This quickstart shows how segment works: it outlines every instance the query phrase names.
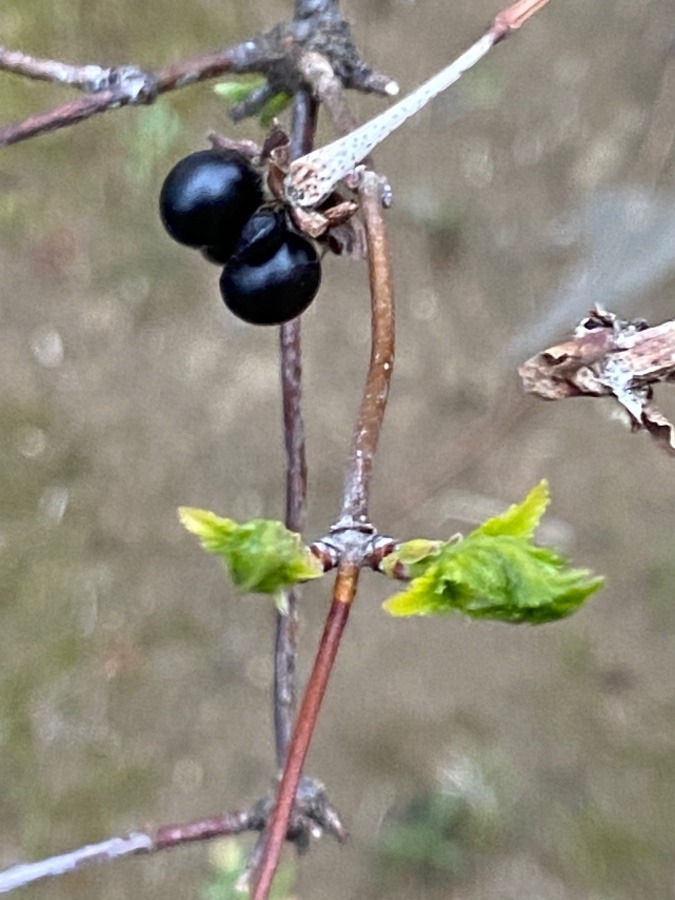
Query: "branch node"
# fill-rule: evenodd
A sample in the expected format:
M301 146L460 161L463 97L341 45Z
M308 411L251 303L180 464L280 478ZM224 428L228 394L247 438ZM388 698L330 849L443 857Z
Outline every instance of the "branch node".
M375 535L370 542L366 552L366 556L364 563L374 570L379 572L382 561L396 549L399 543L391 537L382 535Z
M91 81L87 84L87 88L95 93L105 90L112 90L116 92L121 92L128 101L133 104L149 104L154 102L158 95L158 80L156 74L144 70L136 66L130 65L110 68L103 73L103 77Z
M340 549L332 542L328 538L323 538L312 543L309 548L313 555L317 557L322 563L324 572L327 572L338 565L340 557Z

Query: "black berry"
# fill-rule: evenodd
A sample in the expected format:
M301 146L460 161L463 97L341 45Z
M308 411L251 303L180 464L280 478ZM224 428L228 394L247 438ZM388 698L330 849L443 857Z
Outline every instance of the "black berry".
M289 321L302 313L314 299L320 285L321 269L317 252L310 241L289 229L283 211L260 210L247 222L233 256L225 266L220 281L220 288L225 304L236 316L252 324L274 325Z
M260 175L241 154L233 150L212 149L194 152L178 162L169 173L161 188L159 205L161 219L170 236L180 243L194 247L207 247L211 258L223 263L228 258L239 240L244 225L263 200Z

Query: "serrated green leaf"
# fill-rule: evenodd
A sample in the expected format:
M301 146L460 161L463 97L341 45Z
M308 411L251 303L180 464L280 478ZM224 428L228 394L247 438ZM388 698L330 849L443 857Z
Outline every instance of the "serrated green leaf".
M244 101L254 92L265 84L266 79L260 76L257 76L244 80L231 81L229 80L217 83L213 88L214 92L230 103L238 103Z
M235 521L223 518L208 510L196 508L179 507L179 520L188 531L200 538L201 545L209 552L218 553L224 548L238 526Z
M487 520L476 529L475 534L496 535L506 535L528 537L532 537L550 501L548 483L545 479L534 487L520 504L514 504L501 515Z
M319 577L323 574L323 567L319 561L302 542L299 535L290 531L279 521L259 519L240 524L230 519L222 518L210 511L184 507L179 510L179 518L186 529L198 537L203 548L209 552L219 556L228 569L235 587L242 592L277 594L293 584Z
M540 624L570 615L605 582L603 578L591 576L586 570L568 568L566 560L553 549L534 545L530 539L548 502L548 487L542 481L521 504L512 506L503 515L489 520L460 542L454 540L441 545L434 554L415 560L408 566L413 578L406 590L392 597L383 604L385 610L395 616L442 614L457 611L474 618L488 618L514 623Z

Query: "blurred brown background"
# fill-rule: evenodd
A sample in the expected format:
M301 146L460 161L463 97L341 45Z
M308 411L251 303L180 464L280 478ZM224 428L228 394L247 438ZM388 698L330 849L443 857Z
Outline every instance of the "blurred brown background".
M373 515L382 532L444 538L519 499L544 476L554 495L547 536L581 565L608 574L608 587L568 622L536 629L448 620L391 621L378 606L392 588L382 579L365 575L307 769L326 782L352 834L346 847L321 842L300 864L298 898L547 898L665 898L675 896L675 721L672 460L616 419L610 400L547 404L521 395L514 369L527 355L562 338L595 300L628 317L672 318L675 271L674 29L671 0L558 0L383 146L376 160L396 191L391 223L398 306L398 359L374 487ZM0 153L0 865L32 859L134 829L242 806L267 790L272 772L270 668L273 616L265 602L234 596L216 561L204 556L176 520L177 505L206 506L231 517L282 517L283 487L276 330L244 326L226 313L217 291L218 270L166 237L155 212L159 185L173 161L204 144L208 130L259 138L258 125L231 126L210 84L167 95L154 107L115 112ZM0 14L1 43L27 52L77 62L160 64L234 42L289 15L290 2L39 0L4 0ZM343 465L368 354L368 301L365 265L326 259L322 293L303 320L311 498L307 536L322 534L338 512ZM366 0L344 4L365 57L409 90L470 44L499 8L487 0ZM202 846L96 869L22 891L25 898L196 898L212 876L212 848ZM67 98L67 91L0 73L1 121L13 121ZM302 609L302 674L309 668L329 596L329 582L307 589ZM382 849L392 824L414 818L422 848L413 860ZM428 797L453 805L434 865L425 855L435 828ZM363 119L384 107L380 98L354 97L354 108ZM675 406L665 387L657 399L669 414Z

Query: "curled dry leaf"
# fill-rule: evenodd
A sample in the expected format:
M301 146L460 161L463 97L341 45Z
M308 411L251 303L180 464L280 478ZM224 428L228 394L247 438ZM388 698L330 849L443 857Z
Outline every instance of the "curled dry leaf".
M651 403L654 383L675 381L675 320L651 327L643 320L625 321L597 305L590 315L579 323L571 339L541 352L525 362L518 370L525 390L546 399L553 400L576 396L614 396L628 413L634 431L645 429L668 453L675 454L675 428Z
M288 208L295 226L305 235L324 244L332 253L359 260L366 258L365 240L362 223L354 216L358 209L358 203L335 193L326 200L321 209L309 210ZM236 150L256 166L267 165L267 184L272 197L283 199L283 182L289 166L289 150L288 137L276 123L270 131L262 147L251 140L233 139L215 132L209 134L209 141L215 149Z

